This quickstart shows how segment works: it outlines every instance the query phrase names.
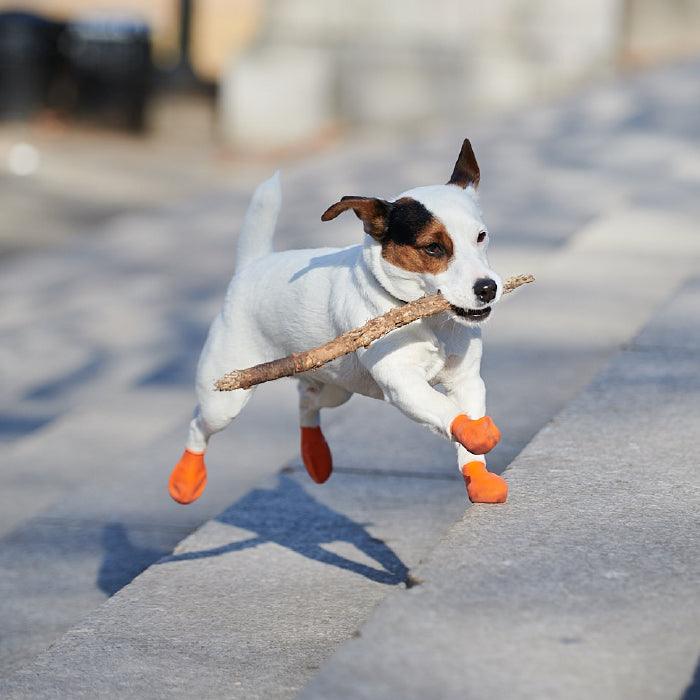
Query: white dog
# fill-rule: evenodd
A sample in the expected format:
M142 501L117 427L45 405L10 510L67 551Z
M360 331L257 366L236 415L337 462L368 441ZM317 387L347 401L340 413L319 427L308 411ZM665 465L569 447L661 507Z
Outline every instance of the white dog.
M301 453L309 475L318 483L324 482L332 472L331 453L319 427L320 409L340 406L355 393L388 401L413 420L457 443L458 461L472 502L505 502L508 486L502 478L486 470L484 456L499 441L500 433L485 411L485 387L480 375L482 347L480 327L501 295L502 281L489 267L486 254L488 235L478 203L479 170L470 142L465 140L448 184L411 189L392 200L355 196L345 197L328 208L321 218L327 222L350 208L364 224L364 243L350 247L296 250L272 253L272 240L281 201L279 174L260 185L252 198L240 236L236 268L221 310L212 324L199 361L196 384L198 400L184 454L170 477L170 493L176 501L187 504L200 496L207 482L203 456L211 435L225 428L244 407L254 390L216 391L213 383L225 373L315 347L403 303L439 291L452 304L452 313L422 319L382 337L370 346L299 376ZM444 394L433 388L442 385Z

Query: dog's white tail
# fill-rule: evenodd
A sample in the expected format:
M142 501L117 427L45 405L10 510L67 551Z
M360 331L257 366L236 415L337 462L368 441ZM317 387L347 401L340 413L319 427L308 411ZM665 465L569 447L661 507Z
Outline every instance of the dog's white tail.
M235 268L237 272L254 260L272 252L273 248L272 244L277 220L281 204L281 193L280 174L278 170L272 177L262 183L256 188L246 212L238 242Z

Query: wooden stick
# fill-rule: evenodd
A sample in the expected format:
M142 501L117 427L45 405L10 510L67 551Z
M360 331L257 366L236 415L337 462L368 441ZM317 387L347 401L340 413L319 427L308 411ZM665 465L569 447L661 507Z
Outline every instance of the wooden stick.
M238 389L247 389L258 384L316 369L333 360L369 345L391 331L423 318L449 310L451 305L439 292L405 304L369 321L360 327L350 330L322 345L306 351L244 369L229 372L215 382L215 389L219 391L230 391ZM521 286L534 281L534 275L524 274L509 278L504 284L503 293L509 293Z

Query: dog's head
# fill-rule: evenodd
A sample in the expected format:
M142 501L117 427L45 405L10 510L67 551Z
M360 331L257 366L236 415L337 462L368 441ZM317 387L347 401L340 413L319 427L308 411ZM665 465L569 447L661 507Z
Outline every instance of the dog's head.
M362 222L366 233L366 258L379 282L393 295L405 301L440 291L451 305L456 319L467 324L478 324L490 315L491 305L500 299L502 288L500 277L490 269L487 258L488 232L483 221L476 190L480 180L480 171L469 140L465 140L449 181L446 185L413 188L390 201L371 197L346 196L328 208L321 218L324 222L351 208Z

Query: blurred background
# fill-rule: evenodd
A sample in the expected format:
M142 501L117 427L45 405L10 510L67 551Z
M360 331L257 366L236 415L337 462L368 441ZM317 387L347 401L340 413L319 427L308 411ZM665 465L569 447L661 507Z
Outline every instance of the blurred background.
M543 101L614 73L691 55L700 49L700 2L696 0L593 0L584 3L559 0L494 0L486 4L451 0L387 0L383 2L330 0L156 0L149 2L58 0L2 2L0 6L0 197L0 254L48 242L126 210L150 205L156 199L173 197L216 178L232 178L249 159L292 157L315 151L358 131L408 132Z
M321 226L320 213L343 194L391 196L409 187L447 181L464 136L472 138L482 170L482 203L493 234L495 268L506 274L534 271L544 281L522 294L532 313L496 316L486 369L495 417L507 428L491 465L501 471L541 426L579 390L661 301L661 285L625 293L634 274L647 280L640 256L625 256L615 303L600 294L611 282L580 272L581 240L604 241L621 226L673 229L665 215L700 217L700 0L149 0L0 0L0 444L0 672L31 658L146 567L172 551L182 538L277 470L297 451L296 395L291 381L263 387L237 422L214 442L209 454L210 480L205 497L185 510L169 501L164 484L182 448L193 400L192 383L197 356L231 274L237 231L253 186L280 166L284 169L284 203L276 245L280 248L358 243L361 233L351 217ZM351 431L331 431L366 405L355 399L329 416L331 443L346 467L361 471L372 463L352 463L356 441L372 449L380 420L406 435L402 469L431 470L436 463L455 476L451 446L401 422L397 413L366 407ZM608 214L653 207L655 216L624 217L595 230L589 226ZM460 483L453 503L445 512L452 519L465 507ZM269 435L270 415L275 415L275 439Z

